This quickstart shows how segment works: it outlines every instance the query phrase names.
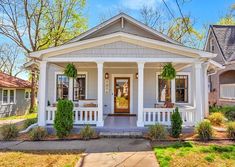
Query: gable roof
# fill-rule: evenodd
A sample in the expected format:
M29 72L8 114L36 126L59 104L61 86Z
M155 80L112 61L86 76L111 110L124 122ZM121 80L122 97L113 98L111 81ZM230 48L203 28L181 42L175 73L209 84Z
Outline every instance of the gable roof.
M124 26L124 20L126 23L126 21L131 23L147 32L149 32L153 36L157 36L161 38L162 39L167 42L176 44L181 45L183 45L182 44L172 39L166 35L163 34L153 29L139 21L128 15L124 13L121 13L117 15L100 24L89 30L83 33L69 41L66 43L70 43L79 41L88 36L96 32L100 31L105 28L111 25L119 20L121 20L120 21L122 25L120 26ZM118 31L121 32L122 32L122 30Z
M9 75L4 73L0 72L0 88L29 88L31 87L31 83L28 81L12 76Z
M218 44L220 50L225 61L229 62L231 61L235 61L235 25L211 25L210 27L215 37L215 39Z

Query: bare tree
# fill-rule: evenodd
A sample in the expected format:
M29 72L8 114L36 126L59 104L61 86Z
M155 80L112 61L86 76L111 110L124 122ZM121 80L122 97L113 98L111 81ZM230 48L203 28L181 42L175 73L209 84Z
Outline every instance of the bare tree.
M87 29L87 25L86 17L85 19L82 14L82 10L85 5L86 0L0 0L0 34L10 39L27 53L47 48L51 46L57 46L67 41L76 36ZM34 92L34 81L32 84L32 88L31 99L34 99L35 93ZM34 109L34 100L31 100L31 107L30 111ZM34 75L32 71L32 77L36 75ZM36 79L32 78L32 82Z
M16 76L20 73L24 71L24 70L21 65L22 65L24 61L22 53L20 49L17 45L11 44L13 45L7 44L2 44L0 47L0 61L1 59L0 66L0 71L1 71L8 74L12 76Z

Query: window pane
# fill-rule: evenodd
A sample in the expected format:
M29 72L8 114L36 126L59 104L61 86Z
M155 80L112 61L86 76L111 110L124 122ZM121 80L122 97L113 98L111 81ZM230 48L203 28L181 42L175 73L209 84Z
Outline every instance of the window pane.
M57 94L56 92L57 96L57 100L60 99L68 99L68 94L69 82L69 78L67 76L63 75L57 75Z
M158 96L159 102L165 102L166 98L169 98L169 101L171 101L171 81L169 80L165 80L161 79L161 76L158 76L158 83L159 87L158 92Z
M14 103L14 90L10 90L10 103Z
M75 101L78 100L85 99L86 95L86 75L84 74L78 74L77 78L75 79L74 80L73 96L73 100Z
M28 99L29 97L29 92L25 92L25 98Z
M8 90L3 90L3 103L8 103Z
M176 102L187 103L188 101L188 76L186 75L177 75L175 80L176 98Z

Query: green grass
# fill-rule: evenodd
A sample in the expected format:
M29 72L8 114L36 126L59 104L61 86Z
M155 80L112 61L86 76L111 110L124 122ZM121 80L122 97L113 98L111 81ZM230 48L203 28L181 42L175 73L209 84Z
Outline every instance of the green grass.
M22 119L32 119L37 118L37 113L32 113L30 114L18 116L12 116L8 117L0 118L0 122L2 120L7 120Z
M154 151L159 162L161 167L176 166L188 166L220 166L221 163L226 165L223 166L235 166L235 145L222 146L214 145L207 146L195 144L189 142L181 143L177 142L179 143L171 144L171 145L155 147Z

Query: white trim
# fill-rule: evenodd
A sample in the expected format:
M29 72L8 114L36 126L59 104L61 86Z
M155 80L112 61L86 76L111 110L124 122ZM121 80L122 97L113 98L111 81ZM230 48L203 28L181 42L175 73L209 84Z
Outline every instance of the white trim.
M10 104L16 104L16 89L14 88L3 88L2 91L2 103L3 105ZM13 90L14 92L14 102L12 103L10 103L10 90ZM7 103L4 102L3 99L4 90L7 90Z
M192 92L191 83L191 73L189 72L177 72L176 75L187 75L188 77L188 102L186 103L180 103L175 101L175 104L180 104L184 105L185 104L191 104L192 97L190 96L192 95L191 90ZM156 100L158 104L162 104L165 102L160 102L158 98L159 93L158 90L159 85L158 84L158 77L160 74L160 72L156 72ZM172 97L175 96L175 92L172 91L177 89L172 89L171 87L171 99L173 103L173 100L176 100L176 97ZM174 79L172 80L171 81L171 86L175 86L175 79Z
M64 72L60 71L56 71L55 74L55 80L54 87L55 85L54 90L54 103L58 102L57 101L56 99L57 89L57 75L64 75ZM86 76L86 88L85 92L86 90L85 94L86 93L85 97L87 100L87 94L88 90L87 85L88 87L88 81L87 83L88 79L88 72L78 71L77 74L85 74ZM74 79L72 78L72 82L70 80L71 80L70 76L69 78L69 85L68 92L69 90L68 99L70 95L70 91L69 91L72 86L72 89L73 91L74 82L73 81ZM74 92L72 91L71 100L74 102L73 99L73 94ZM72 85L70 84L72 83Z
M173 62L180 63L184 62L185 63L189 63L200 62L200 60L196 58L131 58L121 57L123 58L117 57L99 57L99 55L96 56L98 57L75 57L65 58L67 57L59 58L55 58L51 57L42 59L45 60L49 62L69 62L97 62L101 61L106 62L144 62L148 63L148 62L152 63L156 62Z
M166 40L175 44L177 44L179 45L180 43L161 33L149 27L142 23L127 15L123 13L121 13L117 15L102 23L87 31L77 37L76 37L67 43L74 42L75 42L97 31L105 27L110 24L114 23L116 21L121 18L121 26L123 29L124 25L124 19L125 19L136 25L140 27L144 30L146 30L151 33L155 34L157 36L161 37Z
M88 43L93 43L94 44L89 47L92 47L102 45L101 41L113 39L111 42L118 41L125 41L130 42L130 40L133 40L133 42L141 41L137 44L142 45L146 42L147 46L151 45L151 44L155 46L159 49L164 50L164 46L166 51L171 51L169 49L170 49L178 51L182 51L188 53L188 54L193 53L199 55L196 57L200 57L211 58L218 56L215 54L208 52L191 48L180 45L159 41L135 35L122 32L116 32L118 33L114 33L98 37L77 42L59 46L57 47L50 48L43 50L35 52L30 53L31 58L32 57L39 58L44 54L48 54L47 53L59 51L70 48L73 48L77 50L84 49L81 47L77 47L82 45L87 47L85 48L89 48ZM71 52L71 49L67 51ZM170 48L168 49L166 49L166 48Z
M111 93L112 91L111 96L111 113L114 114L114 78L117 77L130 77L130 114L133 114L133 90L134 92L133 87L133 74L112 74L112 79L111 83L112 81L111 85L112 83L111 89Z

